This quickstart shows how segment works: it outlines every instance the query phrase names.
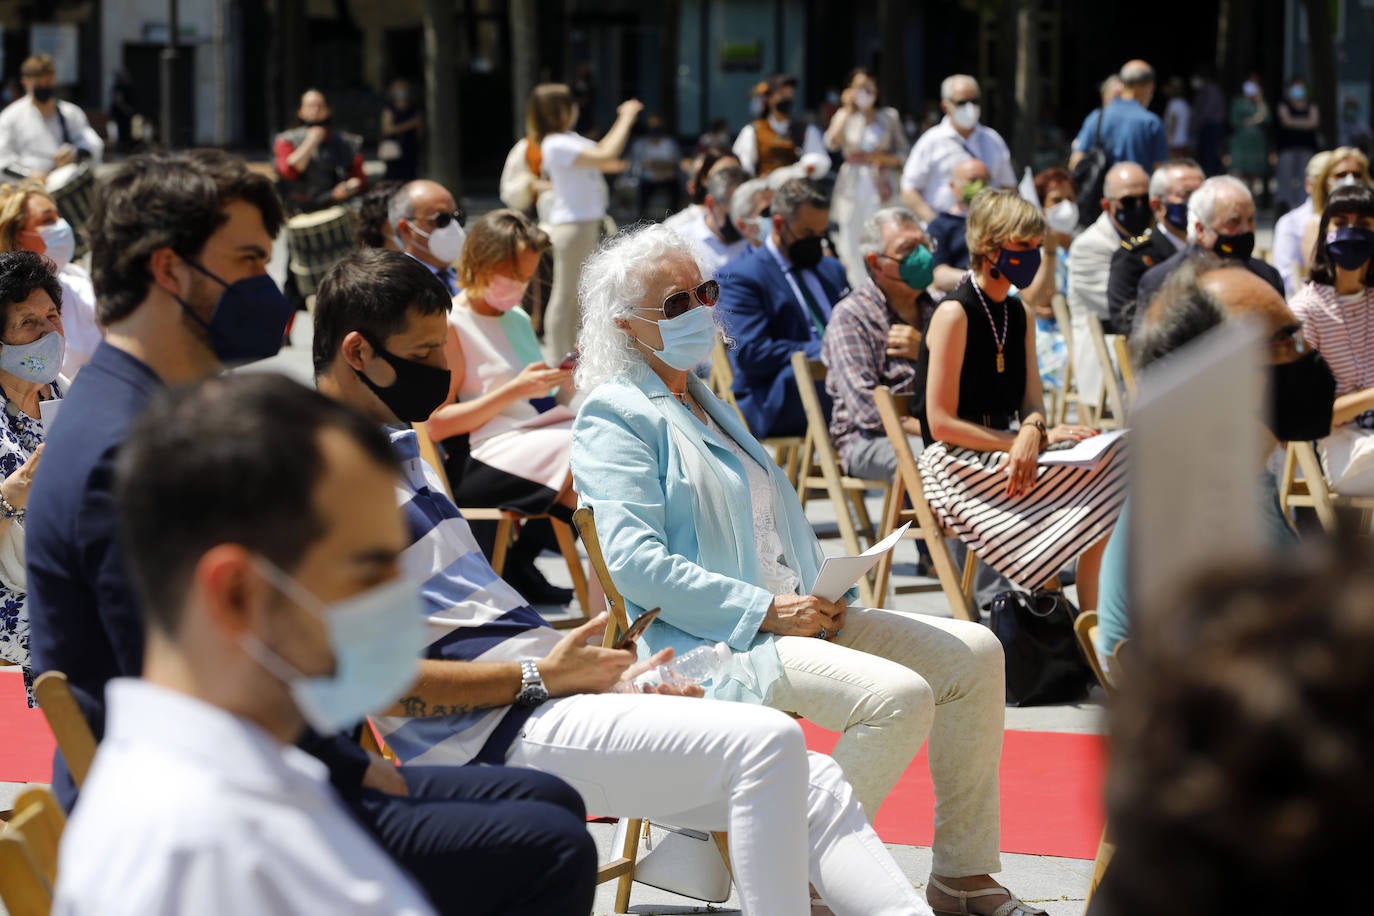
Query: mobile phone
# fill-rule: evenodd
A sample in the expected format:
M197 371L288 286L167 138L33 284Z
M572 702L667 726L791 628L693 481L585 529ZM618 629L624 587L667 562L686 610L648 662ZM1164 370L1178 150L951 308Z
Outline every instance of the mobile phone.
M624 649L629 647L658 616L661 612L661 608L656 608L644 612L620 637L614 645L614 649Z
M559 370L571 370L576 368L579 353L575 350L567 353L558 364Z

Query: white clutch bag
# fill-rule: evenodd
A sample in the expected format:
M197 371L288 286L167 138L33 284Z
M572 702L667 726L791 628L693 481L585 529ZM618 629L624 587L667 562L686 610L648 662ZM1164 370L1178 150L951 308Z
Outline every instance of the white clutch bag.
M651 823L644 819L633 881L703 901L718 903L726 901L730 896L731 876L710 833L689 828ZM621 818L617 827L612 849L623 850L628 819Z

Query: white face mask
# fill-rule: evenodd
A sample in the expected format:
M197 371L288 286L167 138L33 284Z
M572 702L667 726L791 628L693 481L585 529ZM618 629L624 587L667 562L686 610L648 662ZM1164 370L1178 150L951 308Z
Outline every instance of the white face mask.
M1360 183L1358 178L1354 175L1347 175L1336 180L1332 187L1333 191L1335 188L1344 187L1355 186Z
M59 219L55 223L37 228L37 233L43 239L45 246L44 256L54 263L58 271L69 264L74 252L75 241L73 227L64 219Z
M412 222L410 225L413 232L420 237L425 239L430 252L435 258L447 264L456 262L462 251L466 238L465 229L455 220L450 222L445 226L427 234Z
M1078 224L1078 206L1071 200L1065 199L1049 208L1045 213L1047 224L1051 230L1061 234L1071 234Z
M970 130L979 123L980 115L980 106L974 102L967 102L954 108L950 116L955 126L962 130Z
M866 111L872 108L877 100L874 93L867 89L859 89L854 92L853 97L854 104L858 109Z

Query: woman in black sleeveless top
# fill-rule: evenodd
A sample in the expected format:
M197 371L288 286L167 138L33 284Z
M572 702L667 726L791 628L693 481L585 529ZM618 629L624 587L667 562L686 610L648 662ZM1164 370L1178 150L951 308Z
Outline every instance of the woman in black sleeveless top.
M935 312L922 347L929 368L924 403L918 411L928 445L919 458L926 497L938 517L979 555L980 559L1023 587L1038 588L1048 583L1071 558L1080 557L1077 581L1079 602L1084 610L1096 608L1098 570L1102 552L1125 497L1125 461L1117 444L1091 469L1038 465L1041 452L1053 443L1074 441L1097 434L1092 428L1071 425L1047 428L1035 346L1033 317L1012 288L1029 286L1040 265L1040 247L1046 227L1039 210L1012 191L986 191L975 198L968 217L967 236L971 259L971 272Z

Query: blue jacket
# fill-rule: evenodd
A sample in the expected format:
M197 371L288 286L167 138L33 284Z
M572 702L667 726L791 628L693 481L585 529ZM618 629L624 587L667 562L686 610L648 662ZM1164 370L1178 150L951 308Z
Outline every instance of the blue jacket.
M661 607L663 612L647 629L639 645L642 655L670 646L679 654L723 640L737 653L730 677L712 687L713 697L761 702L782 670L771 635L758 630L773 599L759 568L750 491L741 460L678 403L658 377L645 368L634 380L610 379L590 391L574 424L571 463L580 503L596 510L596 526L611 578L624 597L631 620L648 608ZM699 379L688 377L691 393L720 427L769 472L774 484L774 516L784 549L807 592L814 583L823 554L795 492L779 468L727 404L714 397ZM717 495L691 478L692 456L683 454L665 410L680 411L678 429L690 430L692 450L714 464L726 486ZM711 525L698 525L698 518L709 518ZM712 537L712 524L724 535Z
M732 388L739 408L753 434L759 438L804 434L806 423L790 362L793 351L804 350L810 359L820 359L821 344L782 269L765 245L728 264L719 278L721 289L719 308L725 329L736 345L728 351L735 378ZM825 256L814 270L829 301L820 304L828 315L831 308L849 293L846 272L839 260ZM817 386L827 410L830 404L822 386ZM799 271L795 276L798 283L804 281Z

